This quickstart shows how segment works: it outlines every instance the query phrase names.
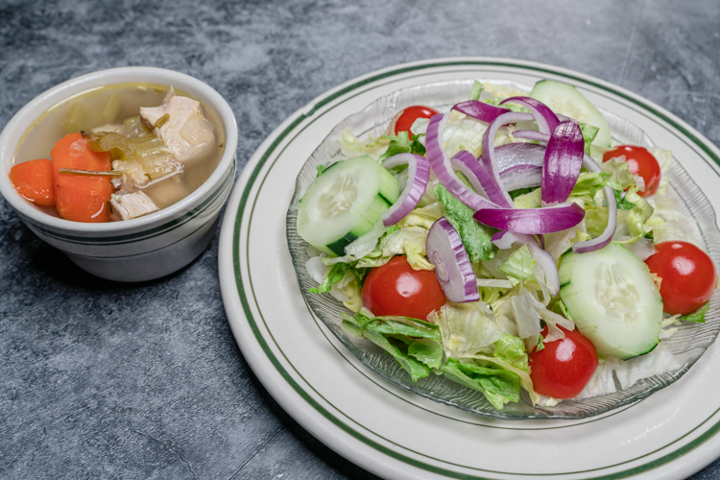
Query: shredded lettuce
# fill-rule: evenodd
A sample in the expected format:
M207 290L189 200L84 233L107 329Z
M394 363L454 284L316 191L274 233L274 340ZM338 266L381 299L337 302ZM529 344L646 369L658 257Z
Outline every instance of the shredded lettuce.
M362 299L360 286L358 281L347 271L345 278L337 284L333 285L329 293L336 299L341 302L349 309L354 312L359 311L362 307ZM349 278L347 283L343 282Z
M465 205L448 191L444 186L438 184L433 189L434 194L444 206L445 216L458 233L468 254L470 261L474 263L490 259L495 255L496 248L492 242L491 234L486 227L485 227L473 219L473 210L469 207Z
M602 168L603 172L611 174L610 179L608 181L608 186L612 186L615 190L624 190L629 187L636 186L635 178L629 171L627 162L624 161L624 155L620 157L612 159L602 164Z
M626 221L630 234L634 240L637 240L645 235L646 231L645 226L646 221L652 216L654 210L647 200L637 194L637 187L631 187L625 196L625 200L633 204L635 206L627 213Z
M571 248L574 243L589 240L590 236L587 234L585 221L584 221L573 227L563 231L547 234L544 235L545 243L545 250L552 255L557 262L562 255Z
M494 356L509 365L529 373L530 369L528 365L528 356L526 351L524 342L518 337L506 334L494 343L495 349Z
M381 136L376 139L370 138L370 142L364 142L355 137L350 126L342 130L337 141L344 156L349 158L357 156L359 154L366 154L377 160L387 149L391 139L389 136Z
M435 222L445 215L445 212L443 206L440 202L435 202L420 208L416 208L409 213L398 225L402 227L421 227L429 230Z
M472 90L468 100L480 100L481 95L485 88L482 83L476 80L475 80L473 84Z
M444 351L448 357L461 358L481 352L487 353L492 352L495 342L503 338L504 333L498 325L494 313L483 302L474 302L461 304L448 302L439 309L432 312L428 315L428 320L438 326L441 334Z
M586 124L581 122L577 122L582 133L585 145L584 149L586 154L590 155L591 151L591 145L593 141L597 135L599 128L592 125Z
M527 209L530 208L537 208L541 207L541 188L537 188L527 193L519 195L513 199L514 206L517 208Z
M570 197L577 198L584 198L587 202L591 202L602 188L609 185L608 184L612 174L608 172L590 173L592 172L581 172L575 185L570 193Z
M532 256L527 246L523 244L520 248L516 249L504 263L500 267L500 271L504 273L511 282L515 285L524 280L534 280L536 279L533 271L536 261Z
M667 187L669 183L671 166L673 158L671 150L664 150L657 148L648 149L658 162L661 172L660 182L656 191L655 195L665 195L667 192Z
M393 135L383 135L374 139L370 137L368 142L364 142L356 137L352 131L352 127L347 127L341 133L338 140L342 153L347 157L353 157L359 154L366 154L379 161L399 153L413 153L425 155L425 147L415 135L411 141L407 132L400 132L397 136ZM327 168L325 168L321 171L318 167L318 176Z
M573 399L578 400L585 398L612 393L616 391L613 373L623 389L627 389L642 379L680 369L680 364L664 343L660 342L654 350L648 353L625 361L612 357L607 358L601 363L585 389Z
M395 136L387 136L389 141L387 150L377 159L381 161L394 155L402 153L413 153L423 155L426 153L425 146L418 141L417 136L416 135L412 141L409 138L408 132L404 131Z
M330 292L331 287L345 278L347 272L351 272L352 275L356 275L356 279L360 279L361 277L359 273L350 265L346 263L337 263L332 266L322 283L317 287L308 289L309 292L317 294Z
M365 268L376 267L384 265L388 262L396 255L406 255L408 263L416 270L434 270L433 265L427 260L425 248L428 230L422 227L400 227L394 226L397 228L391 228L380 240L378 244L370 253L359 259L356 265L357 268Z

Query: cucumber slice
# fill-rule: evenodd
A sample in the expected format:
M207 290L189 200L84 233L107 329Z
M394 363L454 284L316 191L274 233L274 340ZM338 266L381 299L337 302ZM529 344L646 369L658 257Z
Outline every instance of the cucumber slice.
M594 105L590 102L573 86L563 83L550 80L541 80L535 84L530 94L531 97L544 103L556 113L564 115L586 124L600 128L593 142L594 146L609 148L611 144L611 134L606 120Z
M300 236L313 246L328 254L341 256L345 254L344 248L354 240L372 229L380 219L381 214L396 201L400 193L398 180L376 161L367 155L341 161L334 164L320 175L300 200L299 205L297 229Z
M620 244L611 243L602 249L592 252L575 254L571 251L562 256L559 271L561 288L560 295L577 327L582 334L591 340L599 352L623 359L627 359L647 353L658 345L663 315L663 301L646 264Z

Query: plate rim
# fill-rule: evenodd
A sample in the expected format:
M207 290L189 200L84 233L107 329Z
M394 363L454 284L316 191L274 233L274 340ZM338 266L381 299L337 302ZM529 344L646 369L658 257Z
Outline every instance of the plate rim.
M419 462L389 449L369 438L358 439L359 432L347 427L313 399L290 377L268 348L254 320L244 289L239 259L239 235L245 210L252 186L273 150L300 124L325 106L347 93L380 80L418 70L450 67L454 66L503 67L562 77L603 90L628 101L666 122L679 131L682 135L714 161L715 166L704 159L717 173L720 162L720 150L700 133L670 112L648 100L612 83L574 71L541 63L493 57L451 57L412 62L381 69L355 78L323 93L292 114L266 138L247 163L235 187L222 225L219 259L221 289L227 315L234 336L244 356L263 384L288 413L323 442L345 457L371 471L377 470L369 467L363 454L329 444L325 435L329 423L339 428L355 442L360 442L406 465L412 465L427 472L458 478L484 478L452 471ZM625 470L594 478L621 478L642 473L668 464L705 444L720 431L720 420L694 440L656 460ZM308 418L307 413L283 396L282 387L289 388L310 405L316 414L320 414L320 421ZM254 358L251 354L251 341L241 333L242 321L247 322L266 358ZM714 460L720 452L714 451L706 454L703 460L683 472L690 475ZM268 365L261 366L268 359L285 385L260 374ZM397 473L396 468L388 468L375 473ZM242 312L238 311L230 303L241 303ZM226 284L223 279L231 279L232 285ZM712 414L702 424L713 418ZM226 261L229 254L232 261Z

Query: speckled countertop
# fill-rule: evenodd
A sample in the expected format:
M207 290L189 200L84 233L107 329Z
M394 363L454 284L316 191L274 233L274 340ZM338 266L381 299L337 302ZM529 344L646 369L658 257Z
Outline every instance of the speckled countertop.
M261 142L291 113L331 87L373 70L413 60L453 56L509 57L553 64L608 80L666 107L720 146L720 3L714 0L686 2L617 0L598 2L516 0L511 2L353 1L174 1L163 5L148 1L99 2L67 1L30 2L1 0L0 5L0 128L28 101L59 82L95 70L128 65L160 66L193 75L217 89L232 105L240 125L239 162L241 168ZM9 205L0 197L0 478L203 478L262 478L305 479L375 478L315 440L277 405L253 374L234 341L225 316L218 281L218 237L192 265L164 279L130 286L94 279L34 236L21 222ZM694 480L720 478L720 461L695 474Z

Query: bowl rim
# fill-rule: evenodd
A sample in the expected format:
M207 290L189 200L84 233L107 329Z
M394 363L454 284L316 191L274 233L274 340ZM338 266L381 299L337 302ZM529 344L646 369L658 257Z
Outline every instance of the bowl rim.
M210 85L192 76L176 71L157 67L139 66L130 66L100 70L69 79L45 91L23 106L10 120L0 134L0 193L20 215L34 223L54 231L95 235L127 233L133 233L154 227L193 209L205 197L219 187L235 161L238 142L238 131L236 118L228 102ZM26 132L39 117L51 108L70 97L99 86L128 83L135 81L171 85L191 93L213 110L225 131L224 150L218 165L208 179L194 191L176 203L151 214L122 222L90 223L76 222L55 217L40 211L18 193L9 177L16 150Z

